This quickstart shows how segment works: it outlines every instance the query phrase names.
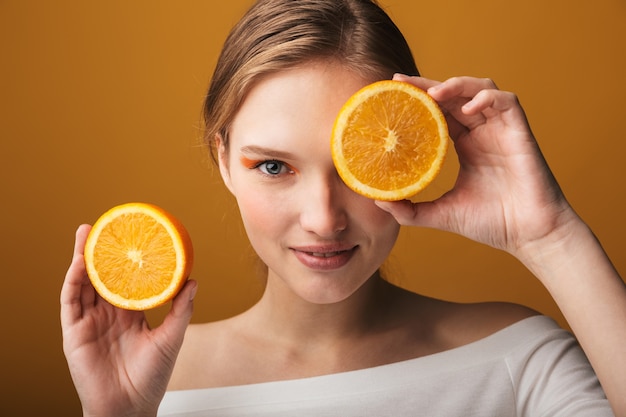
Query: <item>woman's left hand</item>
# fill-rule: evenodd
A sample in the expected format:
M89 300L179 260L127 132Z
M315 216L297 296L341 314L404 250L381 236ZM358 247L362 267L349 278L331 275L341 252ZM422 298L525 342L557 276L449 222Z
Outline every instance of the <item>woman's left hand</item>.
M426 90L440 104L446 116L461 166L454 188L435 201L415 203L406 200L397 202L375 202L389 212L402 224L430 227L450 231L509 252L518 258L546 286L570 325L596 372L616 415L626 415L626 347L626 285L591 230L577 215L566 200L542 155L530 129L525 115L515 94L499 91L491 80L464 77L453 78L441 83L418 77L396 76L398 80L412 83Z
M393 215L400 224L430 227L457 233L474 240L515 254L526 246L562 230L568 222L578 219L567 202L546 163L532 133L523 110L514 94L498 90L491 80L457 76L441 83L423 78L395 75L395 79L411 83L427 91L440 105L445 115L460 163L460 170L454 188L435 201L414 203L407 200L398 202L376 202L379 206Z

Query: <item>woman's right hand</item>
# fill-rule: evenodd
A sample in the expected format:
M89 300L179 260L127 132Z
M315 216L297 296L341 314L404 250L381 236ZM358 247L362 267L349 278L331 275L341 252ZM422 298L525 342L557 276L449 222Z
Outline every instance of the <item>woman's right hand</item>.
M150 329L144 313L137 311L130 311L114 307L99 296L90 282L85 269L83 254L85 243L90 227L82 224L77 230L73 258L65 278L61 293L61 320L63 336L63 347L71 375L82 404L84 416L154 416L165 391L193 311L193 299L197 285L196 281L189 280L180 293L174 299L171 310L158 328Z

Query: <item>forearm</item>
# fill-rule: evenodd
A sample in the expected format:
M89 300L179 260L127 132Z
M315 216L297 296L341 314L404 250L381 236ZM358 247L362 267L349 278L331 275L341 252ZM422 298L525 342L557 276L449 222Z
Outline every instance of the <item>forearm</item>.
M617 416L626 416L626 337L626 286L593 233L583 222L577 218L568 224L567 232L550 242L530 245L519 258L547 288L561 310L589 359Z

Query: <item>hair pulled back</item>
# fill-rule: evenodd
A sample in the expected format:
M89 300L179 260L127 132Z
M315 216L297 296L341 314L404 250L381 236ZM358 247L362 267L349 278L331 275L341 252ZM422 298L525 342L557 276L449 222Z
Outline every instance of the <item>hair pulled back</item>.
M212 146L218 134L226 147L229 127L245 97L255 83L263 76L322 59L334 60L372 80L391 78L395 72L419 75L409 46L398 28L375 0L258 0L232 29L225 42L212 77L204 105L205 140Z

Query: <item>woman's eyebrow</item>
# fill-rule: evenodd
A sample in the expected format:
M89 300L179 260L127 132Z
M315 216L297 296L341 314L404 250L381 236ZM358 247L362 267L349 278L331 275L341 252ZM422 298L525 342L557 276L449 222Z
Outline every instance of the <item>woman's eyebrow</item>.
M265 147L254 145L249 145L241 148L240 151L243 154L263 155L265 157L281 159L293 159L295 158L293 154L288 152L283 151Z

